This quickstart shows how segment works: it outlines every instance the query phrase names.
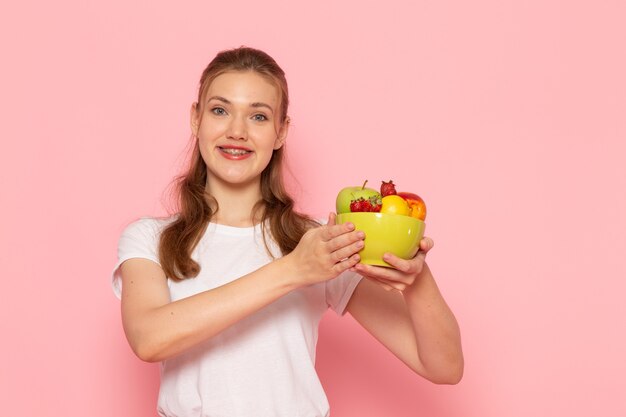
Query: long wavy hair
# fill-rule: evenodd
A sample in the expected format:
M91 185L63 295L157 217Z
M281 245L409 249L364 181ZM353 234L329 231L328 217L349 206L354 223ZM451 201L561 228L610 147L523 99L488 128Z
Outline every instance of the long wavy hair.
M200 271L200 265L190 256L204 233L212 217L219 208L216 199L206 191L206 186L208 171L205 163L201 156L197 138L195 140L188 169L176 179L175 197L177 205L175 218L163 231L160 238L159 255L162 268L169 278L180 280L197 276ZM290 253L297 245L305 231L318 224L310 218L294 211L294 202L284 186L282 169L285 145L273 152L268 165L261 174L260 184L262 197L255 205L251 214L253 219L260 218L264 243L269 255L274 257L268 246L268 234L277 244L283 256ZM289 100L287 83L284 72L271 56L262 51L246 47L219 52L203 72L199 83L198 106L202 105L204 96L212 81L222 73L230 71L253 71L266 78L276 85L280 93L280 124L286 123Z

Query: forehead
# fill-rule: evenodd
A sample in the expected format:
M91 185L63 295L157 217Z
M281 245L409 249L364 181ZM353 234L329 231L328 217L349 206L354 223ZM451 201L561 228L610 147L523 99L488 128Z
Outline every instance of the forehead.
M251 103L262 102L270 105L275 108L280 103L280 95L278 87L269 78L252 71L230 71L218 75L209 85L205 94L206 98L214 96L220 96L225 98L234 103Z

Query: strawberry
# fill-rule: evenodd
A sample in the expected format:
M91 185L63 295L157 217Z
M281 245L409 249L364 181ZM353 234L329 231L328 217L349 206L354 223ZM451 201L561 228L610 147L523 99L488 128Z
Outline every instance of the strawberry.
M377 196L373 196L367 199L360 197L351 201L350 206L350 212L379 212L382 206L382 202L381 197Z
M365 199L361 197L359 198L351 201L350 206L350 211L353 212L365 212L369 211L369 207L371 206L368 200L365 200Z
M395 185L391 179L389 182L382 181L381 187L380 188L380 192L383 197L390 195L394 195L397 194L395 187Z
M382 198L377 196L373 196L369 198L370 207L371 206L369 211L372 212L380 212L382 205Z

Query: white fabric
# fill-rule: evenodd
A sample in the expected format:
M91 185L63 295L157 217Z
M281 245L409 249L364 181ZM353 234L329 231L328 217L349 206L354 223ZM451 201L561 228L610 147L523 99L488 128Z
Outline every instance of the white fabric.
M178 356L161 363L161 383L157 408L160 416L175 417L250 417L277 416L292 417L320 417L329 415L329 405L314 367L319 321L329 306L341 315L361 277L355 273L347 272L332 280L295 290L205 342ZM177 281L168 279L171 300L175 301L224 284L255 270L271 261L263 243L260 227L236 228L212 223L191 256L202 265L198 277ZM113 271L113 288L116 295L121 298L121 281L119 266L129 258L144 258L159 263L158 242L160 232L168 220L143 218L127 226L119 241L118 262ZM272 253L279 254L278 246L271 242Z

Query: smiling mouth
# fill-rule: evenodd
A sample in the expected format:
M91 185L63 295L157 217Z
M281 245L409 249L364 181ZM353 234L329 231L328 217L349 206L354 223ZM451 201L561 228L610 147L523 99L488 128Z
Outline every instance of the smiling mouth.
M248 154L253 152L249 150L238 148L233 148L227 147L229 148L223 147L217 147L220 151L230 155L236 156L240 156Z

